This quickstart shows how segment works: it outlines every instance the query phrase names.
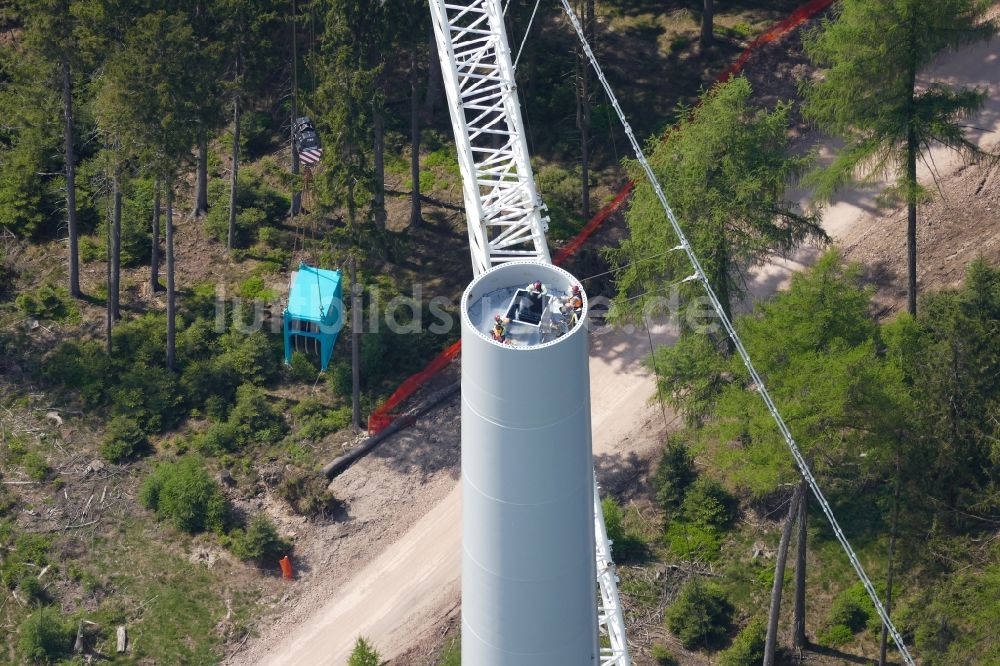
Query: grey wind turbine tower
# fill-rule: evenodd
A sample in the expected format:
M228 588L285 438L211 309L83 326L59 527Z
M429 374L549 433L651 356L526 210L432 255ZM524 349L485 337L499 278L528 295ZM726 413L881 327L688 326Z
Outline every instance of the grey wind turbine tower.
M473 666L630 666L619 595L593 471L590 410L587 307L584 293L577 323L559 329L556 296L569 294L577 279L551 264L545 233L548 218L534 183L500 0L429 0L462 178L474 279L462 298L462 481L463 503L462 658ZM538 318L518 305L525 285L539 280L548 288ZM495 341L490 333L495 316L510 320L506 342ZM599 647L599 634L606 634L609 647Z

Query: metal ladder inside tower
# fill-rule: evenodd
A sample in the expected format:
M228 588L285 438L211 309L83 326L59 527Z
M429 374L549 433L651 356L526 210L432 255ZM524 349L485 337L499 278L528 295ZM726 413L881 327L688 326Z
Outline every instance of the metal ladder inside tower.
M511 260L530 259L551 264L545 233L547 229L546 209L535 187L500 0L429 1L447 98L449 103L462 181L473 267L476 276L497 265ZM600 632L607 636L609 646L600 647L599 666L631 666L615 572L595 478L594 493L595 553L598 589L598 620Z

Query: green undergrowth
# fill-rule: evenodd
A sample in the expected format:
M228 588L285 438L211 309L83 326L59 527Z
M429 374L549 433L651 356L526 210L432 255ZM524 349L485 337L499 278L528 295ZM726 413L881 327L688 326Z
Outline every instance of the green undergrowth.
M6 553L4 573L37 580L38 566L48 566L47 578L65 580L78 596L72 612L63 609L54 594L25 599L23 582L16 588L19 596L30 604L25 608L6 608L6 619L17 624L12 640L0 646L0 664L48 663L74 663L71 652L78 627L82 627L85 649L101 653L109 664L161 663L214 664L223 656L223 642L232 636L247 633L253 603L260 594L260 586L236 583L231 566L222 562L211 569L190 560L187 552L198 543L187 538L174 539L169 547L161 543L150 525L132 517L119 522L114 533L92 537L54 536L41 541L23 533L10 543L11 525L0 522L0 550ZM126 654L116 653L116 626L127 626L130 647ZM70 549L78 554L69 562L53 554L55 548ZM24 561L36 566L24 567Z
M1000 408L1000 393L993 378L1000 365L1000 350L993 332L1000 318L1000 270L981 261L970 266L964 287L924 297L920 315L882 323L872 318L868 292L856 270L831 253L793 281L789 289L734 322L806 456L843 531L882 599L886 594L884 578L896 483L900 493L894 564L893 617L921 663L992 663L998 657L989 632L1000 619L990 598L1000 593L1000 551L993 545L995 528L990 521L1000 503L995 484L996 424L983 416ZM621 593L643 613L666 602L666 628L689 649L702 651L724 664L759 663L762 610L768 607L780 532L797 476L786 448L740 362L718 340L690 335L673 347L656 351L663 392L689 425L667 439L652 477L652 510L658 528L653 534L634 532L648 554L635 571L621 569ZM823 512L810 495L808 508L806 590L808 639L826 650L860 659L877 655L881 621ZM796 542L794 538L784 581L786 600L792 598ZM665 565L686 572L659 581L642 568ZM960 471L940 449L964 455ZM790 621L790 602L782 608L783 627ZM661 645L664 664L675 655ZM615 557L628 564L628 549ZM940 400L959 406L942 409Z
M106 654L114 654L114 625L127 622L133 651L128 660L154 659L166 663L215 664L220 657L223 636L218 629L227 612L227 604L234 609L235 624L247 621L247 603L257 593L252 586L243 591L226 582L226 572L194 564L181 553L168 550L149 539L146 528L134 525L126 528L117 543L100 543L97 552L103 554L92 565L106 586L119 592L101 604L97 613L101 626L109 629L101 650Z

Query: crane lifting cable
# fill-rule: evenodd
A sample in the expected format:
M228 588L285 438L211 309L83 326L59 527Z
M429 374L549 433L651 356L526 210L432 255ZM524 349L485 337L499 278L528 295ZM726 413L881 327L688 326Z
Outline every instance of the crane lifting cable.
M531 15L519 48L513 63L513 69L516 73L517 66L528 37L540 4L540 0L536 0L536 2Z
M711 304L748 371L768 410L771 414L802 475L821 507L838 541L841 545L905 662L910 666L914 666L914 661L864 569L842 530L797 444L754 365L738 334L726 314L667 200L660 184L653 171L591 49L579 20L567 0L560 1L578 37L591 65L594 69L621 123L635 154L657 197L695 272L697 279L703 286Z

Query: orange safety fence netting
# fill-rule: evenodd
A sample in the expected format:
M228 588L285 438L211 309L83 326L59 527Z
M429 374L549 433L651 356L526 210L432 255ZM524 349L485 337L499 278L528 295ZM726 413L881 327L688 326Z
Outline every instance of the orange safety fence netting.
M560 265L579 250L585 242L621 205L632 191L635 184L631 179L619 190L614 199L607 204L582 228L580 232L564 245L555 255L552 259L553 264Z
M772 42L788 33L830 6L835 0L810 0L796 9L787 17L773 26L750 43L736 60L716 77L716 82L722 82L740 72L755 50L762 45Z
M369 434L376 434L387 427L399 414L396 409L422 386L451 362L460 352L461 340L451 345L430 361L424 369L404 380L389 398L372 412L368 420ZM810 0L795 10L787 17L774 25L750 43L737 59L714 79L719 82L724 81L740 72L756 49L785 35L830 6L835 0ZM571 257L624 202L635 188L635 181L628 180L620 189L613 200L607 204L568 242L553 256L553 263L559 265Z
M368 427L370 434L376 434L385 428L399 415L393 411L424 384L449 364L452 359L459 354L461 346L461 341L457 341L440 353L419 372L410 376L399 385L392 395L369 416Z

